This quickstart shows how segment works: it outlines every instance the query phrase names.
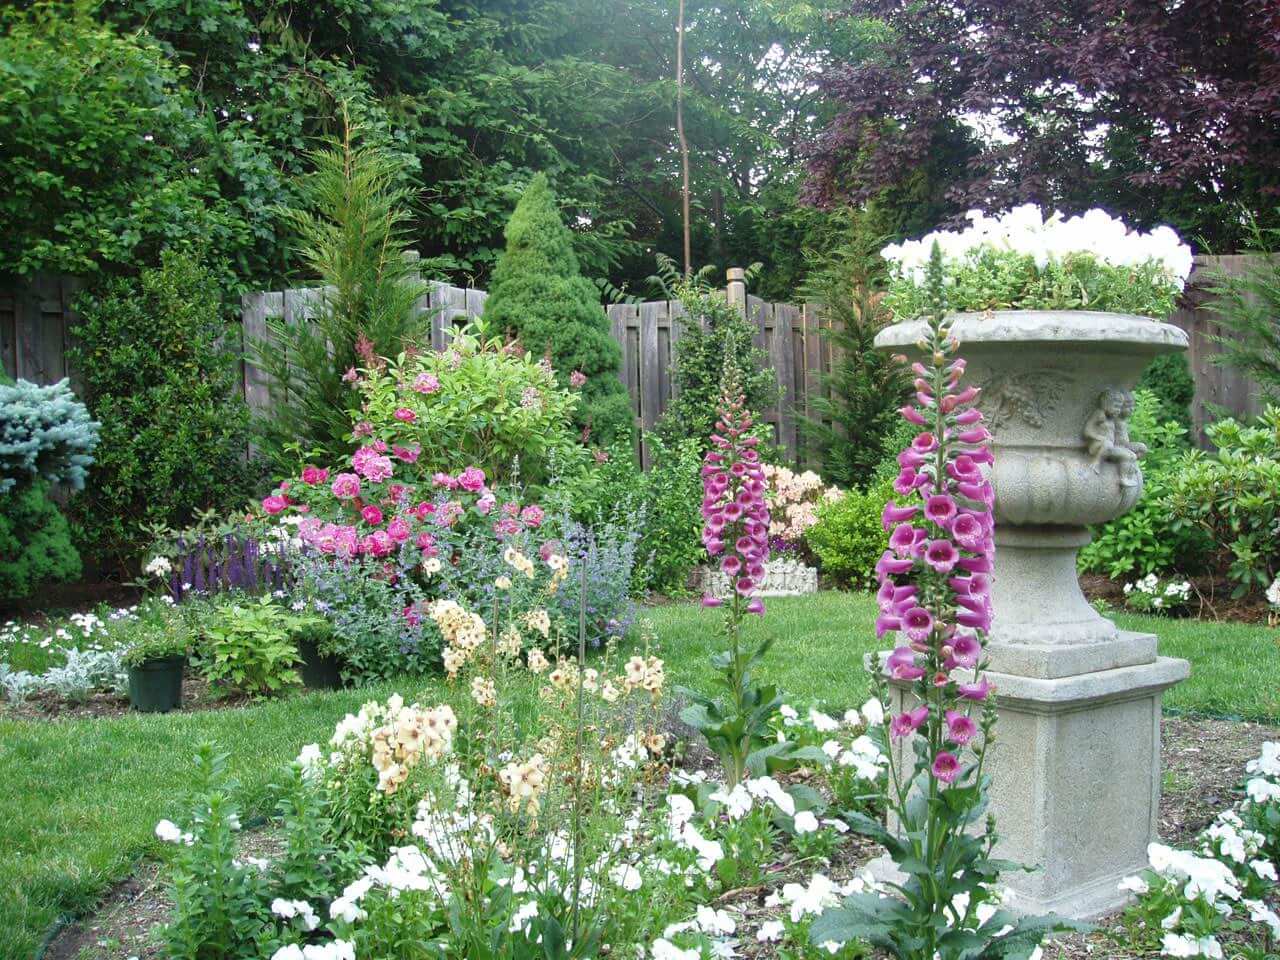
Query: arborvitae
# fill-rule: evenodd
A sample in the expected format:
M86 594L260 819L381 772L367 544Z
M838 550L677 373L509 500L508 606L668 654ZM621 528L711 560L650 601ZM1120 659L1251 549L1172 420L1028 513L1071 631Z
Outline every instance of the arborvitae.
M592 282L581 275L570 232L563 223L545 175L535 176L518 203L505 231L507 248L494 269L484 313L485 322L516 338L525 349L537 357L548 356L560 380L567 384L575 370L586 376L577 425L588 430L592 443L605 444L631 436L632 417L628 395L618 375L622 359L621 349L611 335L598 290Z

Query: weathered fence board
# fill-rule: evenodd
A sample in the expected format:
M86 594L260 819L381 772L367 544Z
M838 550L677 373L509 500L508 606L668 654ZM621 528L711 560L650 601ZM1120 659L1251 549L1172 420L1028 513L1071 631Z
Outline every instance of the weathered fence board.
M762 414L774 430L777 442L796 462L812 464L815 452L806 448L802 421L818 416L813 401L826 395L825 377L838 361L839 352L825 333L831 325L818 304L769 303L747 293L741 270L730 270L725 296L755 325L755 344L767 353L780 391L780 403ZM38 382L51 382L75 373L67 368L66 351L74 341L74 316L71 307L79 286L67 277L37 276L22 282L0 283L0 360L6 373ZM622 348L623 362L619 374L628 391L636 428L648 431L655 426L676 393L672 366L682 331L684 310L677 301L614 304L605 308L612 335ZM1171 319L1190 333L1189 361L1196 387L1193 412L1197 442L1204 443L1203 427L1220 407L1240 416L1257 413L1262 405L1257 386L1233 368L1214 364L1210 359L1222 350L1213 338L1224 334L1214 315L1204 307L1204 283L1213 270L1239 275L1248 267L1251 257L1198 257L1183 306ZM488 293L432 281L416 307L423 321L421 339L442 350L456 328L482 313ZM323 292L319 287L246 295L242 300L242 334L246 342L269 335L268 319L304 320L313 317ZM256 410L271 405L266 379L250 364L245 365L242 384L244 396ZM646 467L651 456L642 443L638 451Z
M1223 347L1217 339L1227 334L1215 314L1204 306L1207 296L1206 288L1216 275L1243 276L1256 257L1246 255L1198 256L1180 308L1169 319L1186 331L1190 342L1188 360L1195 386L1192 410L1194 440L1203 447L1208 442L1203 429L1215 419L1219 410L1225 410L1236 416L1250 416L1261 412L1264 405L1258 385L1234 367L1213 362L1213 358L1222 353ZM1280 327L1280 316L1274 320Z

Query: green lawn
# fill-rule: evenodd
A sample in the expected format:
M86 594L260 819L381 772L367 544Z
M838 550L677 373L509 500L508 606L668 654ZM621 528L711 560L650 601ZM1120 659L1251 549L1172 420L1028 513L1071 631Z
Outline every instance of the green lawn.
M862 666L865 653L888 646L874 638L875 598L862 594L824 593L812 598L791 598L769 601L765 620L749 618L751 638L768 629L777 639L762 673L795 698L825 700L833 709L859 705L868 697L869 683ZM1157 633L1160 655L1185 658L1193 664L1190 678L1165 696L1165 707L1171 711L1275 722L1280 722L1280 632L1263 627L1119 614L1112 615L1122 629ZM704 681L710 668L706 658L716 646L720 611L679 605L649 609L668 662L668 675L695 687Z
M263 812L273 777L304 743L326 739L337 719L369 698L386 696L394 689L430 700L429 684L416 681L336 694L312 694L234 711L42 723L0 719L0 958L29 958L42 934L63 909L84 909L110 884L128 874L138 858L157 848L150 831L159 819L178 814L193 745L209 738L233 753L232 764L250 812ZM770 630L778 640L762 672L797 699L820 699L835 707L861 704L868 694L861 655L877 647L871 628L875 605L869 596L826 593L813 598L771 601L766 619L752 622L751 631ZM1192 677L1166 697L1170 709L1280 721L1280 654L1268 629L1121 615L1123 627L1158 632L1163 653L1192 660ZM686 604L656 608L646 612L657 628L671 683L701 687L708 675L707 655L716 647L719 613Z

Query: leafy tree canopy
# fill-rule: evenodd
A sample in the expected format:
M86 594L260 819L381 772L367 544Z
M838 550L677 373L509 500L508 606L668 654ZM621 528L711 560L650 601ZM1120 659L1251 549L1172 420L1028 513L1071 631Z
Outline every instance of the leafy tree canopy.
M276 210L297 206L296 185L320 139L340 134L340 103L349 103L353 120L406 157L406 175L423 194L407 230L427 273L484 285L503 248L502 227L535 172L548 174L586 276L636 285L652 271L654 252L678 252L680 227L674 108L675 5L667 0L332 0L301 4L293 0L90 0L42 3L19 0L7 8L0 58L0 179L17 185L3 197L7 235L0 243L0 271L130 272L155 263L164 241L190 236L214 237L241 288L277 287L300 266ZM811 75L832 59L857 60L865 31L862 24L828 19L839 0L688 0L686 121L693 157L695 260L722 266L762 260L775 294L789 293L801 264L800 239L819 217L796 206L798 152L825 117Z

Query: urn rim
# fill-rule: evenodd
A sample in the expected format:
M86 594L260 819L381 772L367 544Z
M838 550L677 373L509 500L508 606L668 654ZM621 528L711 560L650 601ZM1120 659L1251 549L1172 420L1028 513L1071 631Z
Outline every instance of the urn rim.
M963 343L1090 343L1131 345L1155 353L1186 349L1189 342L1185 331L1173 324L1138 315L1097 311L1057 310L997 310L980 313L956 313L950 315L953 334ZM888 325L876 335L874 345L880 349L913 347L927 332L928 322L922 318Z

